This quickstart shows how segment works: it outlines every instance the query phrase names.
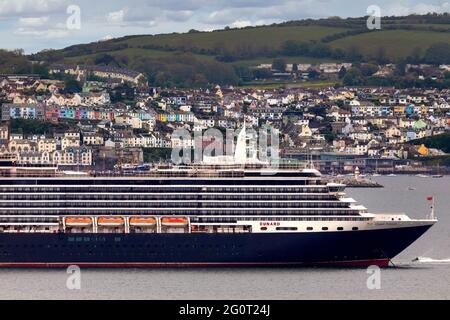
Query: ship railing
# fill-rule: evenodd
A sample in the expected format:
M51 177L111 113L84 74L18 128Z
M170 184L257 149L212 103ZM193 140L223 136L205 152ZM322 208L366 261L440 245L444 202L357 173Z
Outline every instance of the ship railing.
M0 168L0 176L9 177L78 177L87 175L97 177L121 177L125 176L142 177L178 177L182 176L191 177L240 177L244 176L246 170L286 170L299 171L308 167L307 162L299 162L293 163L286 161L281 161L274 167L254 164L238 165L234 164L230 165L225 164L219 165L204 165L194 164L189 166L155 165L149 166L148 170L142 171L132 167L128 168L124 167L116 169L113 171L103 171L87 170L78 172L73 171L68 174L63 171L59 170L57 166L45 165L31 165L15 164L11 167Z

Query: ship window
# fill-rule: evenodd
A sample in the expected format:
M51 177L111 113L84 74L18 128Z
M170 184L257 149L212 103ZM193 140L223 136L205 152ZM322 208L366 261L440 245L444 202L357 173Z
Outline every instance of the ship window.
M360 229L357 227L353 227L352 229L353 231L357 231Z
M261 231L267 231L267 227L261 227Z
M296 231L299 229L296 227L277 227L276 230L281 231Z
M328 229L328 227L322 227L323 232L324 231L327 231Z
M313 229L313 227L307 227L308 232L309 231L312 231Z
M342 227L338 227L337 229L338 231L342 231L345 229Z

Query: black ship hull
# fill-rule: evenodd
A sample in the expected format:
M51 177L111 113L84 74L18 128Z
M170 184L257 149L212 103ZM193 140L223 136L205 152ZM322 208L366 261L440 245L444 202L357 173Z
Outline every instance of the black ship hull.
M357 231L290 233L205 234L201 233L179 234L69 234L62 233L44 234L19 233L15 234L0 234L0 267L66 267L70 265L77 265L82 267L215 267L272 266L303 266L320 265L343 266L365 266L372 265L387 266L391 258L396 256L429 229L430 225L375 230Z

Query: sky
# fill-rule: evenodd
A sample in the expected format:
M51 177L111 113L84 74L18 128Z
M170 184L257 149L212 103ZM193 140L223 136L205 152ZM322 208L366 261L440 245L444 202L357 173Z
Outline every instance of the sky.
M372 5L380 6L382 16L393 15L405 15L415 13L424 14L430 12L450 12L450 0L127 0L0 0L0 48L9 49L24 49L27 54L46 49L59 49L75 44L93 42L128 35L185 32L191 29L206 31L228 27L241 27L308 18L324 18L332 16L349 17L358 17L367 15L367 8Z

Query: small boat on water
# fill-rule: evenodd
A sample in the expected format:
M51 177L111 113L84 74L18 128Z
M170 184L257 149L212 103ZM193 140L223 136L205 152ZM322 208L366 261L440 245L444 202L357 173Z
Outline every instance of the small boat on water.
M442 178L445 176L441 175L433 175L432 178Z
M450 263L450 259L446 258L442 259L436 259L428 257L421 257L419 256L412 260L412 262L419 263L439 264L448 264Z
M408 187L409 192L410 191L413 191L417 189L413 187Z

